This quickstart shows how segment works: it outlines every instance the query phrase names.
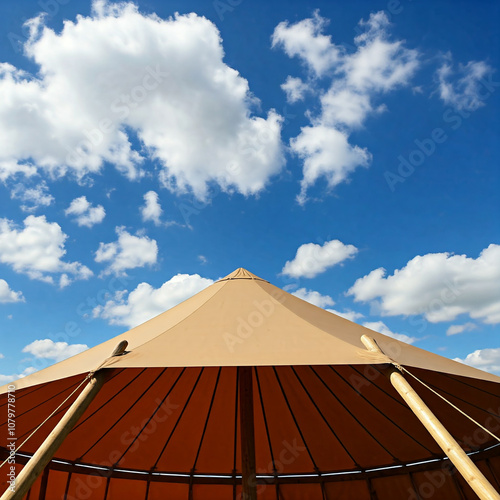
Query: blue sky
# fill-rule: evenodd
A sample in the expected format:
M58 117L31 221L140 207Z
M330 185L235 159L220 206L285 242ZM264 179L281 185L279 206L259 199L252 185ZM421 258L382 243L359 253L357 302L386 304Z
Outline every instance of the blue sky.
M0 382L35 371L112 337L178 303L240 266L301 297L364 325L427 349L493 372L500 372L500 272L498 107L500 94L498 22L500 6L495 2L325 2L271 2L240 0L114 3L63 0L0 3L0 319Z

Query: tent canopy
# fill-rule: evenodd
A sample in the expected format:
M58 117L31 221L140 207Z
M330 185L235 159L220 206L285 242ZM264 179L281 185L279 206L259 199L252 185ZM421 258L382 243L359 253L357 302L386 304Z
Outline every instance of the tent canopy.
M442 466L444 454L376 366L384 361L371 358L360 339L364 333L374 338L385 353L483 425L491 428L500 421L500 378L376 333L288 294L244 269L239 269L177 306L121 335L69 359L16 381L18 439L19 443L75 389L87 373L102 365L107 373L106 383L56 454L57 461L50 464L49 489L67 496L76 490L82 480L90 489L88 477L100 475L107 477L91 490L100 492L95 498L120 499L120 492L137 486L137 498L161 498L164 493L171 498L236 498L241 467L237 367L252 366L256 464L258 473L274 486L266 489L263 498L368 498L408 498L408 491L417 492L426 479L419 473ZM475 453L492 482L500 468L497 451L484 451L496 443L490 435L478 434L478 427L412 378L410 382L466 451ZM21 449L26 456L33 454L78 394L73 395ZM445 479L439 498L460 499L469 491L460 479ZM129 342L125 355L109 358L110 354L121 339ZM408 473L410 464L435 459L431 464L417 466ZM6 425L3 410L0 428ZM6 405L5 393L0 405Z

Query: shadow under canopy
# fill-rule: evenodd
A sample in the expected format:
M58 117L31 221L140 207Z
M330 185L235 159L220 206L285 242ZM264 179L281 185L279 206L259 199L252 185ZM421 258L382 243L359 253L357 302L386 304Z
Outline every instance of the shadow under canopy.
M19 445L60 406L20 449L15 456L18 474L83 391L87 375L97 369L104 382L28 493L29 500L42 499L236 499L256 495L260 499L456 499L478 498L397 391L386 372L403 367L402 375L497 491L500 479L500 447L494 437L448 404L448 400L486 429L497 435L500 428L500 378L379 334L301 300L241 268L177 306L131 330L78 355L14 382L16 406L16 438ZM0 434L7 436L8 384L0 389ZM372 337L383 354L369 353L361 337ZM126 339L127 351L110 356L116 345ZM1 469L1 492L8 488L6 466ZM2 437L0 455L2 462L10 454ZM241 476L253 484L247 487Z

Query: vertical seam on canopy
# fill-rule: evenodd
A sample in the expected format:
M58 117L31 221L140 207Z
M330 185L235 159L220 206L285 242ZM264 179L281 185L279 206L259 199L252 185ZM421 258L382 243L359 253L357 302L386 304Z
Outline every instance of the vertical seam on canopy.
M168 397L180 378L184 372L186 368L183 368L167 392L167 393L147 420L127 448L116 462L117 465L123 458L136 441L147 426L156 413L163 404ZM163 370L160 376L163 376L164 372Z
M236 367L235 372L236 372L235 381L236 385L235 390L235 411L234 415L235 415L234 427L233 458L233 473L234 477L233 490L233 500L236 500L236 495L237 489L236 484L237 450L238 438L237 440L238 424L238 402L239 380L239 371Z
M184 413L195 390L203 372L204 368L202 366L191 391L176 422L158 457L153 465L152 469L155 469L162 456L170 441Z
M271 457L273 469L273 473L276 474L277 469L275 464L274 455L268 425L267 418L265 410L261 388L260 381L257 368L255 368L256 379L259 396L259 399L262 411L266 434Z
M71 479L72 475L72 472L70 472L68 473L68 477L67 479L64 493L63 498L63 500L67 500L68 493Z
M82 420L78 422L76 426L72 429L71 433L74 431L82 425L89 419L92 417L108 404L121 393L139 377L143 374L146 368L144 368L132 379L126 384L122 387L98 408ZM125 373L125 369L121 369L119 374ZM108 383L113 379L111 379L106 383L110 384Z
M85 455L91 451L120 421L126 416L139 401L151 388L159 379L163 374L167 370L164 368L160 373L149 385L142 393L113 424L104 432L99 439L98 439L82 454L76 459L81 461Z
M39 500L45 500L47 491L48 479L48 478L50 471L49 466L46 466L44 469L41 480L41 482L39 494Z
M393 460L398 461L395 455L373 435L365 425L359 421L359 420L334 392L329 386L316 371L312 366L311 369L319 379L332 395L338 402L349 414L354 420L385 452L393 458ZM338 375L338 374L334 368L330 366L333 372ZM393 422L390 418L389 421ZM355 462L358 467L360 466Z
M424 449L433 456L437 456L437 454L421 443L397 423L391 419L384 413L380 409L361 393L357 392L364 400L380 414L392 423L396 427L400 430L417 444ZM409 410L406 406L389 394L382 388L374 384L367 378L364 378L372 385L381 391L389 397L396 402L406 410ZM330 366L335 373L348 385L352 387L337 370ZM351 365L348 366L359 374L358 370L357 370Z
M112 477L108 476L106 482L106 486L104 494L103 500L106 500L108 495L109 489L111 478Z
M214 387L208 411L204 426L201 437L197 452L195 458L192 469L193 474L195 470L203 442L210 417L218 385L221 373L222 367L219 366L217 376Z
M335 438L339 443L344 450L355 465L359 468L361 468L360 464L356 460L344 444L340 438L330 424L309 392L306 388L303 382L297 373L293 365L291 368L297 379L305 392L316 409L318 413L326 424ZM344 406L334 394L330 391L337 401L343 406ZM308 366L316 375L319 378L312 366ZM323 382L320 377L321 382Z
M291 408L290 404L286 395L280 379L275 366L272 366L276 378L280 387L283 397L297 429L302 440L305 446L311 461L313 465L314 470L319 473L319 470L305 439L294 414Z
M462 500L466 500L467 496L464 491L458 477L457 478L457 473L456 469L452 469L451 472L452 481L454 485L456 490L457 490L459 495Z
M419 492L419 488L418 488L412 473L410 472L408 472L409 479L415 493L417 500L422 500L421 496Z

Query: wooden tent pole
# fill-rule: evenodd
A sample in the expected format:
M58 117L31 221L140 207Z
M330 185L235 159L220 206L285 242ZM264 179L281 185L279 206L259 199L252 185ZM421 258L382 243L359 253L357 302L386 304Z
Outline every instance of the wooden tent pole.
M255 450L254 424L252 367L244 366L238 367L239 389L240 419L241 451L242 481L242 500L256 500L256 473Z
M83 390L45 440L23 468L16 479L14 490L7 489L5 493L1 496L0 500L21 500L52 458L55 453L81 416L85 411L101 388L104 382L104 372L98 371L93 376Z
M388 377L391 383L438 444L473 490L481 500L499 500L500 496L466 453L418 395L396 367L392 366L383 370L384 374ZM361 340L367 349L372 352L384 354L373 338L363 334Z

